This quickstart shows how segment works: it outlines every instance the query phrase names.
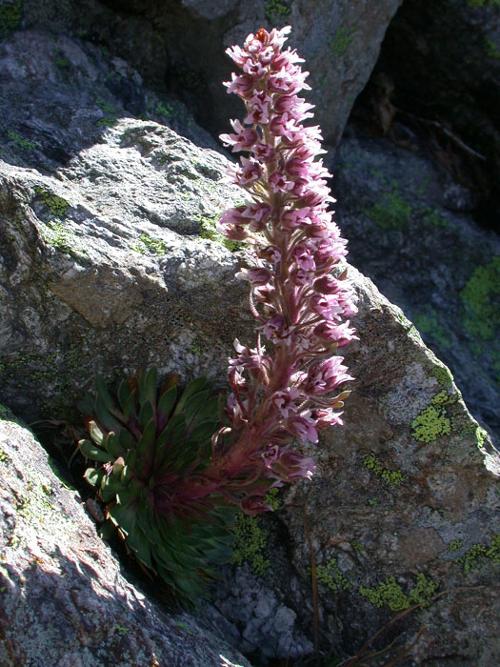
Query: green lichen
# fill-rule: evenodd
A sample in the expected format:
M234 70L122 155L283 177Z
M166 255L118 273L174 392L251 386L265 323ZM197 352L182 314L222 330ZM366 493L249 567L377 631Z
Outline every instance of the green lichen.
M43 238L47 244L65 253L74 254L78 254L74 246L74 236L65 227L63 222L51 220L44 227L41 233Z
M464 572L467 573L480 568L488 559L491 563L500 564L500 534L495 534L489 544L474 544L463 557L458 560L462 565Z
M336 57L341 57L345 54L353 39L353 30L346 27L339 27L336 31L333 37L329 43L329 47L332 54Z
M23 13L23 0L15 0L0 5L0 39L4 38L20 27Z
M364 458L363 463L364 466L377 477L383 481L389 486L398 487L406 480L406 476L400 470L391 470L385 467L373 453L371 453Z
M484 46L487 56L492 59L496 60L500 60L500 48L493 40L489 39L485 39Z
M431 405L420 412L411 424L412 434L414 438L420 442L430 444L440 437L447 435L451 432L451 421L447 416L445 408L439 404L433 404L431 400ZM435 396L441 396L442 392Z
M432 599L438 588L438 584L432 580L426 577L423 573L419 573L415 584L406 594L393 576L389 577L375 587L360 586L359 593L364 597L372 604L378 608L387 607L392 611L397 612L407 609L414 605L419 605L428 606Z
M282 501L279 495L279 488L273 488L266 494L265 498L266 504L270 507L272 511L276 511L280 509L282 505Z
M443 348L449 348L451 344L448 333L438 320L438 316L432 309L428 309L427 312L416 313L413 319L416 326L421 333L430 338Z
M481 449L483 448L488 436L488 435L487 431L483 428L479 426L475 429L475 433L476 443L478 448Z
M261 526L257 518L241 514L237 518L234 530L235 539L232 557L232 562L236 565L241 565L247 561L256 575L262 576L268 569L270 564L269 560L265 557L265 551L268 537L266 531Z
M467 0L467 4L472 8L481 8L490 6L493 7L500 7L500 0Z
M36 142L31 141L27 139L20 133L14 130L7 130L7 136L10 141L14 143L17 147L23 151L31 151L36 150L37 146Z
M456 538L449 543L447 547L448 552L453 553L461 550L461 549L463 545L463 540L458 538Z
M436 228L445 228L449 226L449 221L436 209L426 209L423 216L422 221L426 224Z
M240 242L228 239L216 230L216 225L221 215L216 215L209 216L207 215L198 217L199 229L199 234L201 238L207 239L221 243L225 247L232 252L240 250L244 247L244 244Z
M10 458L4 450L0 448L0 463L4 463L6 464L10 463Z
M141 254L152 254L160 256L165 255L168 249L166 242L160 239L155 239L146 233L142 233L139 238L138 242L131 245L131 249Z
M367 216L381 228L389 230L395 230L404 229L408 224L411 218L412 213L412 209L409 203L405 201L397 191L394 191L385 195L380 202L378 202L366 211Z
M447 367L443 366L435 366L432 371L432 374L436 379L440 385L444 388L448 389L452 387L453 381L453 377L451 373Z
M117 119L117 111L114 106L102 98L98 98L96 101L96 104L101 111L103 112L104 116L97 121L97 125L107 127L112 126L116 123Z
M291 12L291 8L282 0L267 0L264 7L266 19L271 23L275 23L276 22L284 19L289 16Z
M70 206L69 202L63 198L37 185L34 189L37 195L45 206L53 216L60 218L64 218L66 215Z
M337 593L341 591L350 589L352 586L351 582L349 581L341 571L338 565L337 559L332 558L324 565L318 565L316 571L317 578L318 582L322 584L335 593Z
M498 302L500 297L500 256L496 256L489 264L476 268L460 294L465 310L464 324L467 331L471 336L480 341L488 341L494 339L500 327L500 310Z

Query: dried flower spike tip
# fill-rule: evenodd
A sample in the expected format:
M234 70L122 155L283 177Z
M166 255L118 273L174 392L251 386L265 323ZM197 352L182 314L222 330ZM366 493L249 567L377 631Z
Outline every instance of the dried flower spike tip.
M227 475L236 475L244 460L253 461L256 476L261 475L277 484L311 476L314 469L313 462L292 449L291 440L317 443L319 430L342 422L340 409L348 393L340 386L352 379L336 350L357 337L348 320L356 311L354 293L345 271L338 268L346 254L346 245L328 207L334 201L327 184L328 173L318 156L322 154L320 127L304 125L314 107L298 94L309 87L305 82L308 74L299 67L303 61L293 49L283 47L291 28L267 31L263 27L246 38L243 48L234 45L226 51L240 70L225 84L228 93L239 95L245 106L244 120L231 120L233 132L221 135L222 142L234 152L246 153L230 171L232 181L250 194L250 203L225 211L218 226L228 238L249 241L254 249L254 265L241 271L239 277L250 282L251 309L258 322L258 338L254 350L236 343L236 356L230 360L229 379L232 390L226 409L237 441L227 454L225 462ZM267 350L260 340L267 339Z

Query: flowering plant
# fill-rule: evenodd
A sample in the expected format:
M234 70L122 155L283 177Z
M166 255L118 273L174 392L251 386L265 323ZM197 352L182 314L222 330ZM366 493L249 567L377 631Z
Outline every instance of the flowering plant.
M229 92L238 95L245 104L246 114L243 121L231 120L233 132L221 136L222 141L235 152L247 153L230 172L231 180L249 193L251 202L225 211L219 223L220 231L231 240L245 241L253 246L253 265L240 271L239 277L250 282L250 308L258 323L257 341L254 349L235 342L236 356L229 361L229 380L232 390L227 403L227 413L231 426L220 431L219 435L230 433L231 443L216 461L227 492L233 480L245 476L248 480L236 494L242 509L255 513L267 509L263 491L273 486L312 476L315 462L290 444L295 440L305 443L317 443L320 429L342 423L340 411L349 392L339 390L345 382L352 379L337 350L356 337L347 319L356 312L353 290L345 271L338 268L346 253L346 244L327 206L333 201L325 179L331 176L317 157L323 153L319 126L304 126L303 122L312 116L312 106L297 94L308 87L297 51L283 48L291 27L269 32L264 29L248 36L242 48L235 46L226 50L241 71L225 84Z

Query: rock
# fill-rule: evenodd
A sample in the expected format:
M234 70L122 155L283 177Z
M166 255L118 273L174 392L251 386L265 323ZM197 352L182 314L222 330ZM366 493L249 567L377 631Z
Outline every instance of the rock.
M254 32L262 25L268 28L290 24L294 27L291 43L306 58L312 87L311 100L317 104L317 118L329 143L335 144L339 139L354 101L365 85L376 61L385 31L402 0L385 0L374 3L353 3L346 0L318 0L312 4L306 0L257 0L251 3L244 0L171 0L159 3L155 0L99 3L95 1L85 0L83 11L81 2L67 1L63 13L55 0L47 0L41 5L33 0L25 0L25 25L74 32L107 47L130 63L154 86L164 87L166 82L193 109L198 120L215 134L227 131L228 119L241 116L241 102L226 94L221 82L229 78L231 64L224 51L229 45L242 42L248 33Z
M406 0L398 11L387 32L379 60L373 74L369 92L376 95L375 89L381 76L391 81L390 101L397 110L397 117L412 124L430 137L429 145L435 150L436 157L456 176L475 191L475 212L483 225L497 229L500 210L500 194L498 186L500 175L500 132L498 126L500 111L500 4L495 0L438 0L424 5L418 0Z
M5 667L20 665L35 667L51 665L80 667L110 664L127 667L131 665L185 667L249 666L248 662L221 638L213 634L187 613L169 613L148 599L142 591L124 578L117 560L97 534L76 493L64 487L52 471L46 454L31 432L16 421L6 409L0 406L0 662Z
M109 104L121 111L109 125L98 125L101 113L92 100L109 76L109 62L90 63L95 50L62 37L56 42L79 63L80 78L59 78L53 60L54 40L47 34L23 32L0 45L0 69L3 79L1 110L21 137L22 119L29 115L30 131L24 139L7 141L0 173L0 210L3 222L0 231L0 307L2 312L0 352L1 395L20 415L29 420L63 411L89 383L99 369L109 375L114 369L151 364L176 370L186 377L201 372L224 377L226 356L234 335L226 320L240 310L245 295L232 281L238 260L221 243L199 238L198 234L213 236L216 216L241 193L222 183L227 161L219 154L199 148L167 127L156 122L133 119L108 89ZM55 142L64 147L64 162L53 160ZM36 49L36 66L25 68L31 47ZM245 330L245 314L241 315L241 331ZM28 150L23 141L37 147Z
M254 556L261 573L250 573L247 565L225 572L215 591L214 606L199 611L199 624L217 628L261 661L312 654L314 606L311 590L311 557L316 562L319 585L320 645L323 652L343 658L356 653L368 638L389 624L373 647L374 652L389 647L378 663L387 664L404 649L415 664L490 665L500 660L494 632L495 565L498 560L498 497L491 472L498 461L487 434L470 416L448 371L424 345L414 326L376 290L371 281L349 269L360 298L360 312L355 321L361 340L349 350L348 361L357 380L345 413L345 427L329 431L316 453L320 470L315 479L284 494L281 513L258 520L266 534L245 552ZM97 368L109 376L140 365L152 364L187 375L206 373L222 381L233 337L253 340L253 323L246 308L246 288L233 278L243 253L233 253L219 241L201 239L198 232L211 228L208 218L241 195L221 179L229 161L213 151L200 148L161 123L135 118L109 90L110 102L122 105L119 118L76 146L60 163L53 158L42 137L53 136L70 148L77 131L81 96L72 103L73 82L55 79L48 100L39 81L40 71L49 82L51 69L43 69L54 42L43 33L19 33L1 44L3 94L12 115L25 113L26 96L15 91L31 89L31 142L40 144L35 151L12 138L0 167L0 272L2 325L0 395L23 418L64 416L91 383ZM97 76L83 75L77 85L85 95L105 81L109 63L105 58L96 65ZM88 525L88 540L46 538L64 549L95 549L98 541ZM34 42L40 64L20 77L18 64ZM145 631L129 651L150 649L148 624L141 618ZM69 39L76 58L85 61L92 49ZM92 610L77 618L100 638ZM44 596L56 600L61 580L46 586ZM24 564L31 552L24 547L14 553ZM51 101L56 95L61 102L61 122ZM67 622L76 624L74 609L68 605ZM393 614L420 605L395 622ZM112 565L104 582L114 581L116 565ZM429 191L439 198L439 187L431 181ZM86 609L96 609L80 590ZM397 204L395 219L409 207ZM28 445L23 465L31 470ZM182 660L183 648L173 648L177 660ZM80 116L86 128L90 110ZM121 604L107 588L112 604ZM22 650L33 650L31 639ZM36 458L32 468L42 470Z
M353 136L344 140L339 148L334 169L339 218L350 242L351 261L371 277L389 299L400 306L413 321L427 342L451 368L471 410L500 439L500 424L498 412L498 382L500 378L500 342L496 333L500 323L497 306L500 295L500 240L496 234L481 227L467 214L450 210L450 193L452 189L448 175L436 166L423 151L414 152L395 145L387 139L373 139Z

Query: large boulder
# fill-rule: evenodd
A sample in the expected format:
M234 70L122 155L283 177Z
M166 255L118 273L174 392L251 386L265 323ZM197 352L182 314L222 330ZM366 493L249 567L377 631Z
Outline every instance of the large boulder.
M334 167L339 219L349 238L352 262L375 281L389 299L400 306L414 322L426 341L452 369L467 402L474 414L500 438L500 421L498 411L498 390L500 378L499 302L500 296L500 239L495 232L481 227L473 219L467 205L471 193L455 181L422 150L409 150L386 139L365 138L351 133L339 146Z
M241 115L240 103L232 96L227 95L220 82L228 79L232 64L224 53L226 47L243 41L247 34L255 31L262 25L268 28L290 24L293 28L291 43L306 58L312 87L311 100L317 104L317 118L329 143L335 144L339 139L354 101L365 85L375 64L386 29L402 0L354 3L346 0L260 0L249 2L245 0L154 0L140 1L90 0L66 2L64 13L60 8L60 2L53 0L24 0L24 26L70 31L107 47L133 64L154 86L170 88L191 105L198 120L216 134L227 130L228 118Z
M92 667L111 664L123 667L132 665L182 667L242 667L250 664L223 639L201 625L188 612L167 613L134 585L124 578L118 561L97 534L92 519L85 511L76 493L65 486L53 472L46 453L31 432L17 421L7 409L0 405L0 664L6 667L21 665L28 667Z

